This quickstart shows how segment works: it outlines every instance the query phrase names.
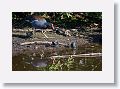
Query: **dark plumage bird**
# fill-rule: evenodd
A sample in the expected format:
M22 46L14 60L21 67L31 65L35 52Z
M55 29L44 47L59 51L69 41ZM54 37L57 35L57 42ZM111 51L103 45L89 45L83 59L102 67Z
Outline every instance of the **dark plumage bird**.
M59 43L56 39L56 41L52 41L52 42L51 46L54 47L59 47Z
M28 16L25 18L25 22L26 21L30 23L31 23L31 24L34 29L33 32L34 30L33 35L35 33L36 29L41 29L39 30L43 32L41 33L45 34L43 35L48 38L43 31L45 31L45 29L49 28L54 29L54 27L52 23L48 22L47 21L46 19L40 16L36 16L30 15L32 16Z
M57 27L55 29L54 27L54 32L55 30L56 34L60 35L67 36L65 29L64 29Z
M55 41L52 41L51 47L53 47L52 52L53 55L58 55L59 53L59 43L56 39Z
M55 30L57 34L62 35L64 34L64 32L61 28L57 27L56 26Z
M76 49L77 45L75 41L74 41L72 42L71 42L70 46L72 49Z
M72 48L73 54L74 56L76 53L77 45L77 41L75 39L71 42L70 47Z
M33 33L31 32L26 32L26 36L28 37L32 37Z

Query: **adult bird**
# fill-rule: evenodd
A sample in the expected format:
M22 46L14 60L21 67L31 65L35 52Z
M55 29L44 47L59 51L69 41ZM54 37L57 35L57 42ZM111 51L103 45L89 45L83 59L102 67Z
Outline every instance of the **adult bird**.
M48 37L45 33L45 29L49 28L54 29L54 25L51 23L46 21L46 19L44 17L31 15L29 17L28 15L25 19L25 21L29 22L30 24L31 22L31 26L35 29L33 29L33 35L35 35L35 33L36 29L40 29L40 30L47 39Z

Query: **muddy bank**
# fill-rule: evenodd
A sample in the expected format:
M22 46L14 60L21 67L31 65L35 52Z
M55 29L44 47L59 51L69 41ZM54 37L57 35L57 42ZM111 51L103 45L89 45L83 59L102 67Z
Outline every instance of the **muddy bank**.
M79 47L83 45L88 44L88 41L86 39L80 38L69 37L65 37L60 35L54 34L47 34L52 36L50 37L54 37L52 38L44 38L44 37L41 33L37 33L36 36L36 38L27 38L25 39L16 37L12 37L12 50L13 54L12 52L13 56L14 56L18 54L25 53L25 54L28 53L41 52L42 50L47 51L53 50L53 47L48 46L48 47L45 45L38 45L34 44L30 45L19 45L22 43L27 42L42 41L46 41L51 42L58 41L59 43L63 43L68 45L68 47L73 40L77 40L77 46ZM60 50L61 49L65 50L63 49L66 47L60 46L58 47L60 48L56 48Z

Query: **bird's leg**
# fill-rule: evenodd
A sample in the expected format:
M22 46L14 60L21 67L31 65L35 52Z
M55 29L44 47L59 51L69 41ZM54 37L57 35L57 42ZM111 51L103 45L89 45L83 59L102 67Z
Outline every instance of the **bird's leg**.
M35 38L35 28L33 28L33 38Z
M49 37L44 33L46 32L42 30L43 35L47 38Z

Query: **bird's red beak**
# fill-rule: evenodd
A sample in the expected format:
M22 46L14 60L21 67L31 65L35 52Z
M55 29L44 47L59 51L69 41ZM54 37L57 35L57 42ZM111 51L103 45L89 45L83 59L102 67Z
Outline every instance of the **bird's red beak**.
M54 25L52 23L52 29L55 29Z

